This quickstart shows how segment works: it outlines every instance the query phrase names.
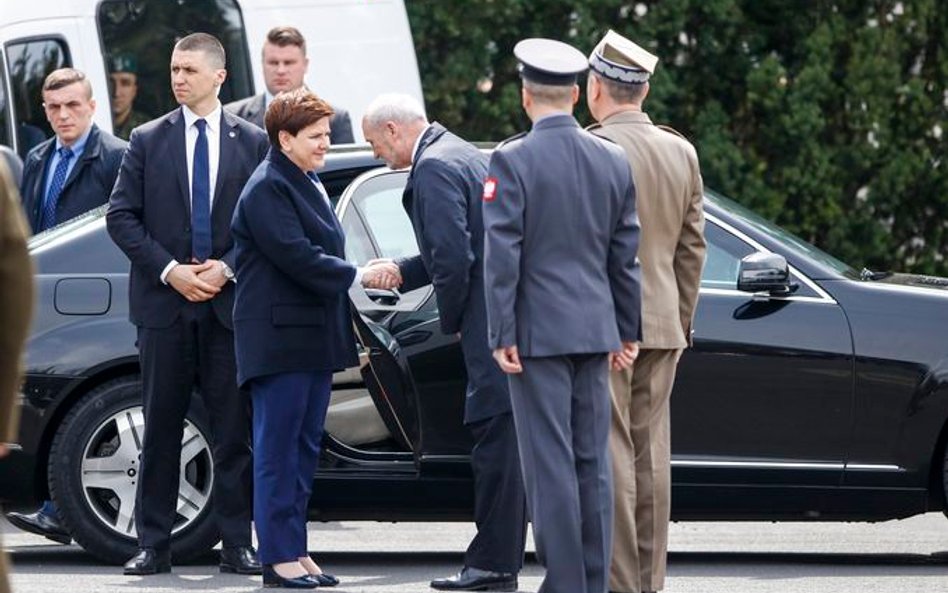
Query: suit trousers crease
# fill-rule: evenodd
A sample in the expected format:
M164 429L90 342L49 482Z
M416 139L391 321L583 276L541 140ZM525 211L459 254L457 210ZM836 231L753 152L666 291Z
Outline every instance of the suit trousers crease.
M330 399L332 374L329 370L272 374L252 379L254 450L254 520L258 538L258 557L263 564L272 564L293 561L308 554L306 525L308 504L318 463L324 424Z
M527 528L526 501L517 447L516 432L512 413L507 412L468 425L475 441L472 453L472 468L475 486L475 504L474 515L477 532L466 550L464 565L494 572L517 573L522 568Z
M670 397L681 349L643 349L631 370L610 373L612 399L612 426L609 440L614 483L615 525L613 537L613 555L610 572L610 590L626 593L661 590L664 586L666 570L668 527L671 503L670 446Z
M249 399L247 393L237 389L233 337L233 333L219 322L209 302L185 305L175 322L168 328L139 328L138 341L143 379L143 394L145 429L141 459L141 472L137 492L136 524L140 546L164 551L170 548L170 535L178 504L189 505L187 487L179 494L180 463L184 420L190 404L193 388L198 387L210 424L210 442L214 464L214 491L213 506L224 547L251 546L251 469Z
M592 354L521 359L523 373L508 376L529 512L533 525L538 559L547 571L538 593L602 593L606 591L612 535L612 493L608 453L609 409L607 355Z

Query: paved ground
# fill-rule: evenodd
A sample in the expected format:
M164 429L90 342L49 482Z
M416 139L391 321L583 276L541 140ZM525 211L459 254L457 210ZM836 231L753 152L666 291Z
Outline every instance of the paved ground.
M668 593L948 593L948 520L942 514L931 514L906 520L876 524L788 523L687 523L672 525ZM343 581L336 593L386 593L429 592L428 579L456 571L472 529L469 525L441 523L421 524L350 523L310 524L311 549L325 569L338 575ZM192 565L175 567L172 575L144 578L122 576L118 567L101 565L77 546L60 546L0 523L4 543L13 558L15 573L13 584L15 593L40 593L66 591L115 593L183 591L260 591L260 579L217 574L214 555ZM536 592L543 572L531 555L520 580L520 591Z

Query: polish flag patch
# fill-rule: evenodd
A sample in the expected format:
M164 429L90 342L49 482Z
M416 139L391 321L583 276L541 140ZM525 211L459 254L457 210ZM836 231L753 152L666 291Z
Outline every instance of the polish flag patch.
M497 179L493 177L488 177L484 183L483 197L483 201L487 202L491 202L495 200L496 196L497 186Z

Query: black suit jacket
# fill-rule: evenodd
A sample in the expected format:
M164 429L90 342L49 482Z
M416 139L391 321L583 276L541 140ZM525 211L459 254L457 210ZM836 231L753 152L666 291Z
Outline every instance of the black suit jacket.
M184 116L180 108L134 129L111 197L107 217L107 227L112 238L131 260L129 295L130 320L138 326L153 328L170 327L188 301L170 286L161 282L160 275L170 261L189 262L191 255L191 227L190 196L187 166ZM226 112L222 112L220 140L220 157L211 214L212 234L212 259L224 260L233 270L235 264L230 224L237 199L245 183L267 152L269 145L266 135L258 128ZM217 317L225 327L232 328L233 283L228 283L212 302Z
M336 371L358 364L347 290L354 280L357 269L345 259L345 241L342 228L329 203L305 174L279 150L271 149L270 153L249 180L239 200L232 223L236 252L237 291L234 312L235 341L239 385L257 376L279 373L321 370Z
M108 202L127 144L124 140L103 132L93 123L86 145L80 158L73 167L64 185L57 204L56 223L71 219ZM56 141L55 136L36 146L28 153L24 165L20 190L26 215L34 232L38 231L45 196L46 178L52 153L55 149Z
M265 131L264 119L265 113L265 94L259 94L226 104L224 109L256 125ZM330 126L331 130L330 139L331 144L354 143L354 139L350 116L346 110L333 105L334 114L330 119Z

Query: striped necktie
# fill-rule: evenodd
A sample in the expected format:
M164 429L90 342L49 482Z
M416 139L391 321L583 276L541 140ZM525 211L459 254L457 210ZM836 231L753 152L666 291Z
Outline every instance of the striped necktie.
M64 146L58 149L59 157L59 161L53 174L52 180L43 205L42 214L39 229L40 231L45 230L53 226L57 223L56 211L59 197L66 181L69 164L74 155L72 149Z

